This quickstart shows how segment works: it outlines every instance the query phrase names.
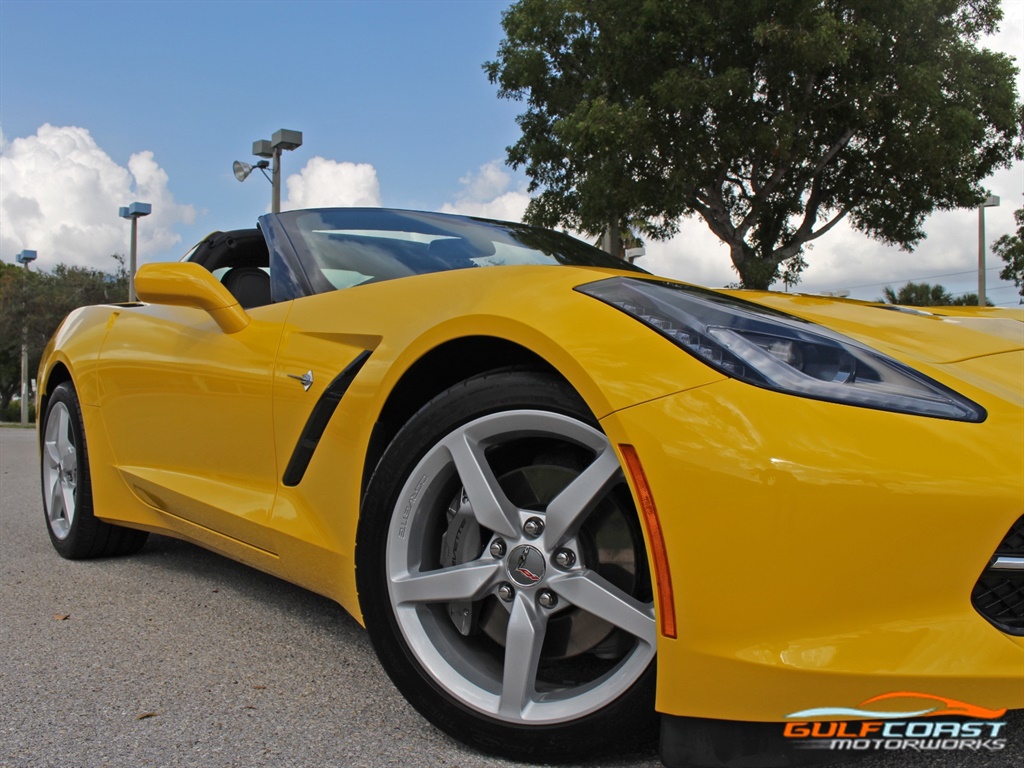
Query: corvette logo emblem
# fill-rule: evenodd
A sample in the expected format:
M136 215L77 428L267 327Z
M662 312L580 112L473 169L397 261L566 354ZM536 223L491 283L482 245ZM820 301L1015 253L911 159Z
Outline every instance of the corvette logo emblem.
M523 545L513 550L510 554L507 570L510 578L517 584L524 587L532 586L542 579L545 571L545 563L544 558L540 551L530 545Z
M293 378L301 383L305 391L309 390L313 382L313 375L311 369L301 376L293 374L287 374L288 378Z
M526 566L530 553L529 551L523 551L520 556L515 570L522 574L531 581L538 581L541 577L531 572Z

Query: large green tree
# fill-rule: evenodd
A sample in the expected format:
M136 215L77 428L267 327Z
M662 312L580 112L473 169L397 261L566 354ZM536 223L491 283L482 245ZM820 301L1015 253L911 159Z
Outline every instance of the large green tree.
M1006 263L999 276L1004 280L1013 281L1018 288L1020 295L1024 300L1024 207L1015 211L1014 215L1017 225L1016 233L1003 235L993 244L993 251Z
M50 272L31 270L11 264L0 262L0 414L4 413L11 398L20 392L21 376L21 349L23 338L27 346L30 377L35 377L43 348L62 320L71 310L84 305L127 301L127 273L122 256L114 256L114 269L109 273L94 269L58 265Z
M618 229L631 218L647 221L646 235L663 238L675 232L679 218L697 213L730 248L732 263L745 287L766 288L777 280L798 281L805 247L844 220L875 239L910 250L924 237L922 222L932 211L975 206L984 195L980 181L1021 154L1022 109L1014 83L1015 66L1009 56L978 48L979 37L995 30L1003 12L996 0L521 0L503 14L504 37L495 60L483 65L502 98L525 101L520 139L508 149L508 163L525 169L534 193L526 219L546 226L566 226L594 234Z

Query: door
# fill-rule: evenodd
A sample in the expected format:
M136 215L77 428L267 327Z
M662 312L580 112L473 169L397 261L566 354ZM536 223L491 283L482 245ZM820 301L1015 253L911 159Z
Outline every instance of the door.
M100 408L121 475L140 499L174 517L268 553L276 551L267 526L277 487L278 468L274 449L272 407L272 374L282 326L291 304L287 303L250 309L251 323L236 333L226 334L203 309L150 305L123 308L113 320L100 353Z

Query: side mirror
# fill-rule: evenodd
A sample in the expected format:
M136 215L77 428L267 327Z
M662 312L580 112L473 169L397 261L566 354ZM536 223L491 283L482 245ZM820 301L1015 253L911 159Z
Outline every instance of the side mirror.
M200 265L189 262L148 263L138 269L135 279L136 295L142 301L157 304L181 306L204 310L216 321L223 331L230 334L240 331L249 324L250 319L237 300L212 274Z

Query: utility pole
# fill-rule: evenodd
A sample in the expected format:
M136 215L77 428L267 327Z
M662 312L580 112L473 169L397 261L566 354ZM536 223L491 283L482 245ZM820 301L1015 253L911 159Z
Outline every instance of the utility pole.
M152 205L147 203L133 202L128 207L119 207L119 217L131 220L130 250L128 297L128 302L136 302L136 297L134 280L137 267L137 220L142 217L150 215L152 211Z
M21 360L21 377L20 400L21 409L20 418L20 424L28 425L29 405L28 401L30 388L29 383L27 337L27 322L23 320L22 331ZM16 255L16 261L24 265L26 271L30 271L30 263L37 259L37 252L33 250L24 250Z
M987 302L986 295L986 285L985 264L986 260L985 215L985 208L999 206L1001 199L997 196L993 195L984 200L978 209L978 306L986 306Z

